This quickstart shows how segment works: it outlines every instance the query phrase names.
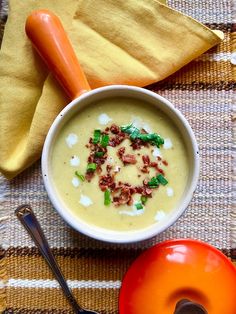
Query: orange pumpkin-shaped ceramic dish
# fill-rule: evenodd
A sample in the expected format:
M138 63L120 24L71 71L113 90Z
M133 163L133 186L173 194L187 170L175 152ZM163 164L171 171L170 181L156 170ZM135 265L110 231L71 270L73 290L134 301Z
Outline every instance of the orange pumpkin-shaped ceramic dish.
M180 300L187 299L197 303L203 306L207 313L212 314L236 314L236 269L229 259L217 249L205 243L199 241L187 240L173 240L164 242L153 247L144 252L141 256L137 258L125 275L120 292L119 306L120 314L141 314L145 313L152 314L174 314L177 304Z

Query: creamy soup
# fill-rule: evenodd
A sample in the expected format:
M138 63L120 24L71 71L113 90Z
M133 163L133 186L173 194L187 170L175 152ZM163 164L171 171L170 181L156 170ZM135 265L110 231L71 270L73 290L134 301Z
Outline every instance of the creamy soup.
M89 224L95 225L103 228L122 231L142 229L155 223L160 223L173 210L180 199L185 189L188 175L188 158L185 146L178 130L173 123L167 116L150 104L137 100L119 97L96 102L83 109L66 124L60 132L54 144L52 156L52 168L53 180L58 193L67 207L73 214Z

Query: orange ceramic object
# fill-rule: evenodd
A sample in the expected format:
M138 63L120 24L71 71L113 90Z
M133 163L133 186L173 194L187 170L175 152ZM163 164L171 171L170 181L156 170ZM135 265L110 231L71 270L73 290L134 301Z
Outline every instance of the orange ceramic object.
M27 19L25 28L26 32L32 43L49 68L54 74L65 90L71 99L75 99L83 93L91 89L82 70L72 47L69 41L61 23L58 17L51 12L46 10L39 10L33 12Z
M203 305L209 314L236 314L236 269L229 259L219 251L213 247L205 243L194 240L174 240L164 242L153 247L143 253L132 265L126 274L123 281L120 293L119 304L120 314L173 314L178 301L182 299L189 299Z

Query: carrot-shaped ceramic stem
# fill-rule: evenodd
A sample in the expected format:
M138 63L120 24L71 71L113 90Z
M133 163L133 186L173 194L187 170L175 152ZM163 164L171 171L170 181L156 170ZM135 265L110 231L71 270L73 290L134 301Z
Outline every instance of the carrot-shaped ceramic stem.
M62 25L58 17L48 10L38 10L31 13L27 19L25 29L27 34L33 45L57 79L63 87L71 99L74 99L86 91L90 90L90 87L78 61L74 51Z

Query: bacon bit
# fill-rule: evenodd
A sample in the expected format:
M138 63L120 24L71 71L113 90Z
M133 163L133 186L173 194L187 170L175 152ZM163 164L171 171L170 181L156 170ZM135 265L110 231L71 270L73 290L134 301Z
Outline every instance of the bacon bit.
M93 151L96 152L104 152L104 154L107 153L107 148L106 147L102 147L102 146L97 144L97 145L92 148Z
M130 199L127 204L130 206L133 204L133 198L130 198Z
M123 183L123 185L127 187L131 187L131 184L127 183Z
M117 154L120 159L122 159L123 154L124 156L125 151L125 147L121 147L120 149L119 147Z
M110 186L110 190L113 191L114 191L116 187L116 183L114 181Z
M150 167L155 167L153 168L157 167L158 164L155 162L151 162L150 165Z
M93 162L97 164L98 165L104 164L105 160L104 158L96 157L94 157L93 160Z
M152 193L152 189L145 187L144 190L145 195L151 195Z
M122 189L119 196L113 198L113 202L115 206L124 205L122 204L127 204L130 200L131 195L130 194L129 189L125 188L127 189Z
M135 189L130 189L130 187L129 186L125 186L125 183L124 186L120 188L120 194L117 196L113 197L113 202L115 206L119 206L125 204L131 205L133 202L132 198L132 194L133 194Z
M87 144L84 146L87 148L89 148L89 145Z
M165 175L164 171L162 170L164 169L157 168L158 172L163 175Z
M107 132L111 129L108 127L106 127L105 130Z
M104 191L108 188L112 189L110 188L113 187L114 183L114 181L113 177L109 174L102 176L100 176L99 181L99 186L102 191Z
M148 166L149 165L145 165L140 169L141 171L141 172L145 173L149 173Z
M117 133L121 132L119 127L117 125L113 124L112 124L110 128L111 133L115 134L119 134Z
M126 138L126 134L122 132L121 132L114 137L110 139L109 144L110 146L115 147L122 143L122 141Z
M141 149L142 146L147 147L151 146L150 145L150 144L149 142L145 142L140 139L136 138L138 139L133 140L130 146L135 150L137 150Z
M112 166L110 165L108 165L107 164L106 169L109 174L112 169Z
M100 165L98 165L96 169L96 172L100 175L102 173L102 169Z
M130 145L134 150L138 150L139 149L143 146L146 146L146 143L139 139L135 139L135 141L134 139L131 145Z
M145 173L149 173L148 167L150 167L150 159L148 155L143 155L142 158L144 165L140 170L141 170L141 172Z
M85 178L88 182L90 182L93 177L94 177L95 173L94 171L88 171L87 173L86 171Z
M93 156L91 155L90 154L87 160L88 160L88 163L92 163L93 161Z
M141 194L142 194L143 188L143 186L138 186L136 187L135 188L135 192Z
M157 156L157 160L160 161L163 159L159 156Z
M142 158L143 162L145 166L149 166L150 164L150 159L148 155L143 155Z
M152 193L154 191L145 185L143 186L139 186L135 187L135 193L141 194L141 195L149 197L152 197Z
M90 137L89 142L91 144L93 144L93 140L92 137Z
M162 163L166 166L168 166L168 162L165 160L163 160Z
M137 162L136 157L135 159L135 155L127 154L122 156L122 160L124 164L136 164Z

